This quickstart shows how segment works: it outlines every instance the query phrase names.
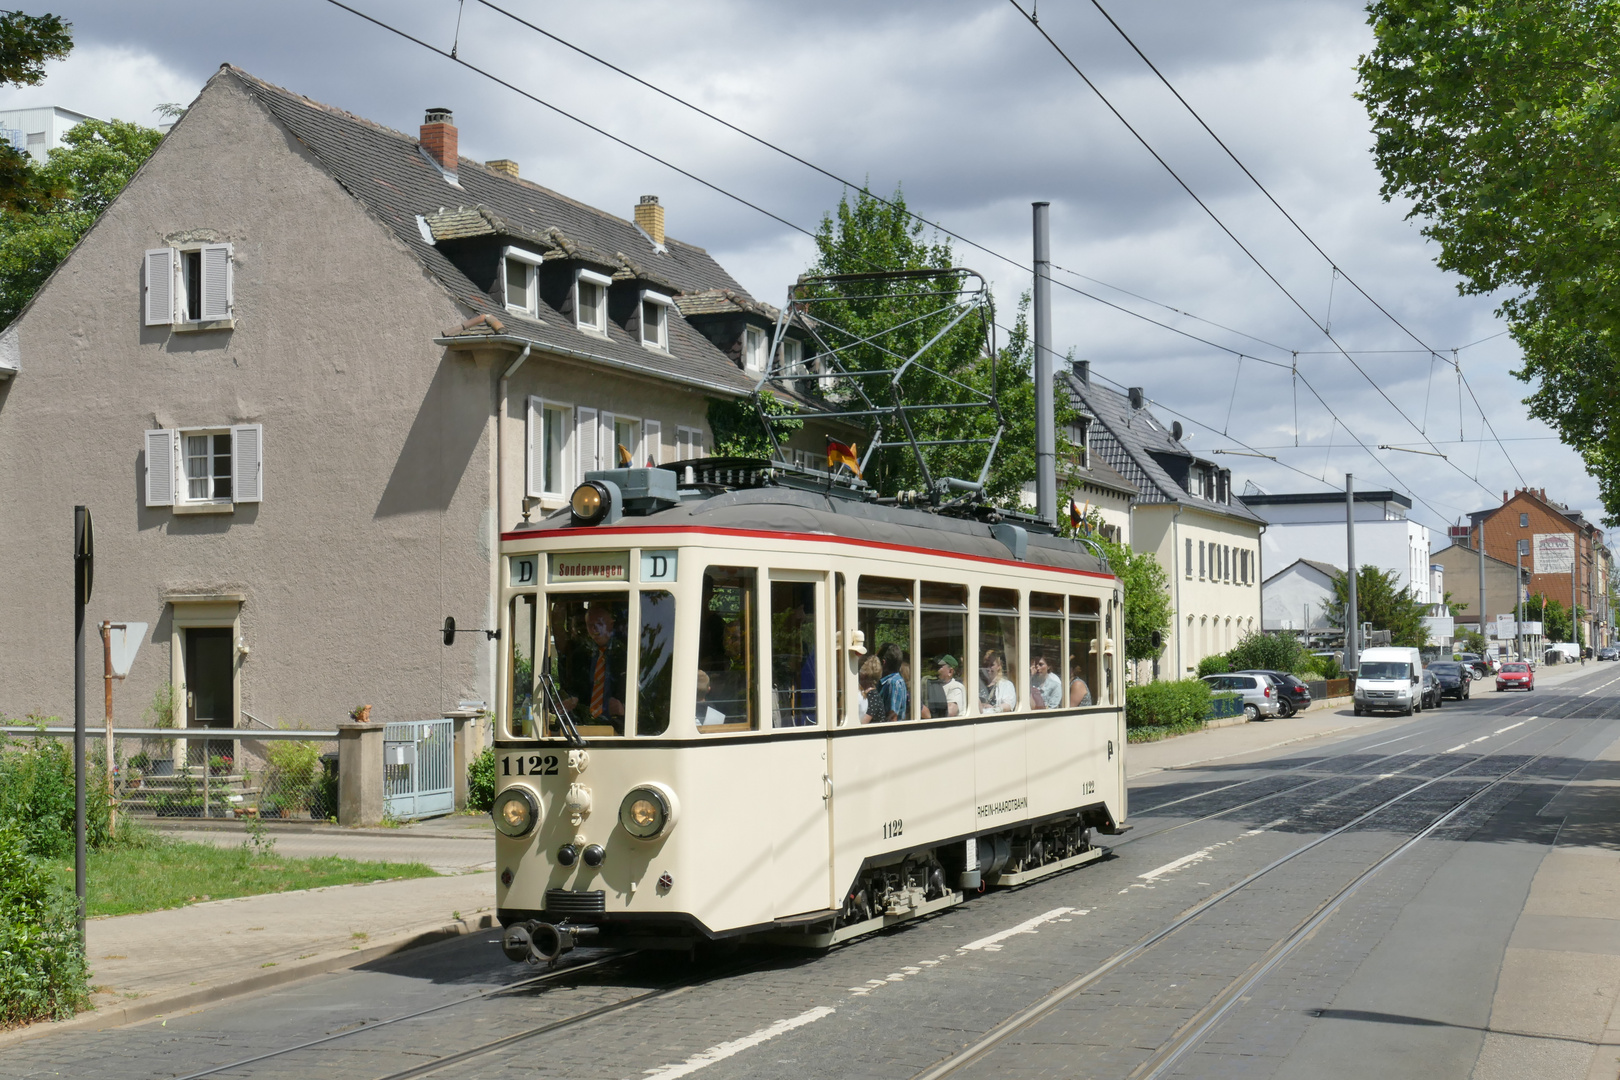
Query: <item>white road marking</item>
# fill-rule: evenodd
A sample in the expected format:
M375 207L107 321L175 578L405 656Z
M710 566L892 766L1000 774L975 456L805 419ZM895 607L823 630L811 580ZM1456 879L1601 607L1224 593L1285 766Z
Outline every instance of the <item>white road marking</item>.
M1460 744L1445 751L1442 753L1453 753L1465 749L1468 743Z
M1068 914L1083 914L1087 912L1067 907L1060 907L1049 911L1010 928L959 947L958 952L986 950L994 951L999 950L1001 942L1013 936L1035 932L1038 927Z
M1427 732L1418 732L1366 746L1361 748L1363 750L1368 750L1412 738Z
M1493 735L1499 735L1523 725L1527 721L1521 721L1516 723L1495 731Z
M1244 832L1234 839L1219 842L1179 858L1162 866L1138 875L1139 879L1146 882L1155 882L1159 877L1208 859L1216 850L1235 843L1241 839L1259 835L1288 821L1287 817L1276 819L1256 828ZM1130 887L1144 888L1149 886L1133 883Z
M1471 741L1470 745L1476 744L1487 740L1494 736L1490 735L1486 735L1488 736L1483 736Z
M1588 696L1597 691L1613 684L1616 682L1620 682L1620 678L1610 680L1586 692L1581 696Z
M719 1044L690 1057L683 1062L644 1071L649 1080L676 1080L800 1027L810 1024L835 1012L832 1007L818 1006L790 1019L780 1020L769 1026L739 1039Z

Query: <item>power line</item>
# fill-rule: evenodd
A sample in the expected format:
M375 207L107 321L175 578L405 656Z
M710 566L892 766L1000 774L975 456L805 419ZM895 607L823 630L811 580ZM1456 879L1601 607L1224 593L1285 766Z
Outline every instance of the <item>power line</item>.
M1361 295L1396 326L1430 354L1445 359L1384 307L1338 264L1279 202L1191 105L1102 5L1099 0L1090 1L1110 25L1148 67L1177 100L1265 197L1321 257ZM1512 458L1498 439L1498 445L1523 485L1524 478ZM1454 357L1452 363L1472 397L1474 392ZM1470 344L1477 344L1501 335L1497 334Z
M587 121L490 72L387 23L358 10L339 0L327 0L332 4L374 25L455 63L564 117L695 182L798 232L814 238L815 234L793 222L713 182L709 181ZM1060 281L1059 285L1087 298L1242 359L1246 358L1280 368L1289 368L1289 365L1249 355L1166 324ZM1331 416L1388 475L1438 516L1438 512L1374 455L1363 440L1342 421L1323 397L1303 375L1296 375ZM1014 260L947 230L940 230L1027 272L1033 271ZM906 211L911 217L926 224L934 224ZM1310 474L1294 469L1306 477ZM894 206L885 200L878 199L887 205ZM1201 421L1191 421L1205 427Z

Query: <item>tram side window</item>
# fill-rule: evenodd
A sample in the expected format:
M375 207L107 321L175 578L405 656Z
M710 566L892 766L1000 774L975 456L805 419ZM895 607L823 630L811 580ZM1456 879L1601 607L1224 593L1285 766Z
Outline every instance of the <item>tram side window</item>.
M912 582L908 580L863 576L858 585L858 619L870 660L876 658L880 667L876 684L865 695L862 722L884 722L913 719L917 714L911 652L913 615Z
M1104 631L1103 655L1101 659L1106 703L1112 705L1115 700L1115 691L1114 650L1117 646L1113 643L1120 641L1122 636L1119 624L1119 605L1112 599L1108 601L1107 616Z
M814 726L818 722L817 705L816 597L814 583L772 581L771 586L772 700L772 727Z
M669 592L648 590L640 593L639 671L635 731L640 736L662 735L669 725L674 644L676 628L674 596Z
M563 707L584 735L623 735L626 704L628 593L620 592L572 593L553 596L548 610L546 651L543 667L556 686ZM552 715L547 724L548 734L562 734L560 722Z
M696 717L699 727L709 731L752 730L757 728L757 670L755 663L757 635L757 572L752 568L710 567L705 571L702 589L702 613L699 631L699 670L697 676Z
M1099 624L1099 601L1094 598L1070 597L1068 696L1069 707L1095 705L1093 689L1098 683L1098 666L1100 661Z
M510 614L509 696L510 708L508 719L509 731L514 737L537 736L538 732L534 726L534 646L536 630L536 598L533 593L513 597Z
M1030 597L1030 664L1029 668L1030 704L1031 709L1047 709L1064 707L1066 697L1062 674L1063 662L1064 598L1060 595L1031 592Z
M921 585L920 634L922 659L920 717L937 719L968 715L963 661L967 643L968 590L966 586L923 581Z
M1019 596L1016 590L986 587L979 590L979 665L980 669L979 710L983 713L1011 712L1017 707L1018 695L1012 677L1021 671L1019 664Z

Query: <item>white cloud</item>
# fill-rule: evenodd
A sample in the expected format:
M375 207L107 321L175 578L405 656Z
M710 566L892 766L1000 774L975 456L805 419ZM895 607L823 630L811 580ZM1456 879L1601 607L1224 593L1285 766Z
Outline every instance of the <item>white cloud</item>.
M137 47L91 43L78 46L65 60L47 62L45 80L41 85L8 90L0 95L0 107L9 108L54 105L103 119L119 119L154 126L162 119L153 110L162 103L188 104L201 89L201 81L170 66L158 55Z

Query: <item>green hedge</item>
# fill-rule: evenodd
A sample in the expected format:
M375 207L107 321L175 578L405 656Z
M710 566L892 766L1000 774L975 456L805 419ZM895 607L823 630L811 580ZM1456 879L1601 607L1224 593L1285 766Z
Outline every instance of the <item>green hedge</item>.
M75 814L73 751L67 741L41 737L11 739L0 735L0 822L9 823L18 831L25 853L38 858L65 858L73 854ZM108 810L102 766L93 756L86 769L86 800L87 844L99 848L108 844Z
M1209 684L1197 679L1175 681L1158 681L1128 687L1126 693L1126 722L1128 728L1149 727L1167 727L1204 722L1210 710L1211 692Z
M472 760L468 768L468 789L467 806L468 810L488 812L492 809L495 791L496 773L496 760L494 747L488 747Z
M76 902L71 891L55 884L44 865L28 855L28 843L22 831L10 824L0 823L0 1028L36 1020L65 1018L88 1006L88 976L76 923Z

